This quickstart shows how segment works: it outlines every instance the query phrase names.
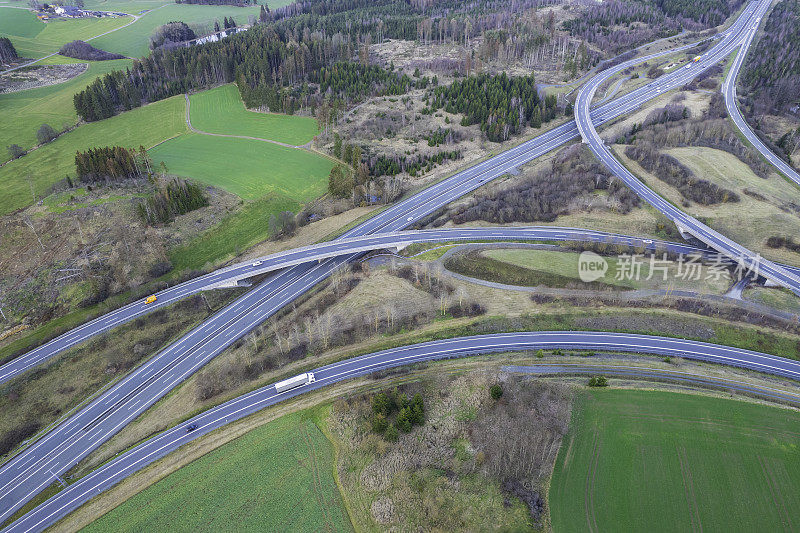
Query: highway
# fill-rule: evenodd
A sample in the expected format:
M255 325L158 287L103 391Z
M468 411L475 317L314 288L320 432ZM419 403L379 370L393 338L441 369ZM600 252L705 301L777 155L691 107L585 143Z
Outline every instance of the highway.
M649 251L660 250L686 254L709 254L709 250L702 249L686 244L584 229L553 226L527 226L507 227L490 227L444 228L428 230L408 230L399 232L372 234L320 243L276 253L229 266L158 292L156 302L146 305L143 299L130 304L76 329L64 338L64 342L74 344L80 342L82 328L88 328L95 324L111 327L127 322L154 310L203 291L235 286L248 279L305 263L320 262L326 259L353 253L363 253L383 249L399 250L413 243L422 243L460 241L562 241L589 242L640 247ZM21 356L0 367L0 384L17 376L43 362L57 353L37 349ZM786 269L800 275L800 268L782 265Z
M587 364L567 363L561 364L545 363L522 366L510 366L502 367L501 371L514 373L533 374L546 377L553 376L600 375L625 379L637 379L672 382L680 384L687 384L693 387L720 389L726 391L734 391L748 395L794 405L800 405L800 394L793 394L787 391L770 387L758 386L739 380L712 378L682 371L659 368L649 368L638 366L628 366L598 362L594 364Z
M277 394L274 385L266 386L217 406L151 438L126 452L69 486L10 525L3 532L41 531L90 499L135 472L187 443L220 427L282 401L344 380L382 370L417 362L502 352L545 349L560 349L653 354L730 365L800 380L800 362L747 350L682 339L619 333L552 331L548 332L526 332L485 335L434 341L380 351L313 369L316 381L312 384ZM190 433L185 430L192 423L198 428Z
M722 92L724 96L727 112L737 127L747 139L762 155L771 164L790 180L800 187L800 174L786 162L773 153L761 140L750 127L742 116L736 100L736 82L741 68L747 55L747 51L758 30L760 17L751 26L746 37L722 86Z
M592 151L616 176L620 178L644 200L674 222L681 232L690 234L705 244L762 276L800 295L800 276L777 264L762 257L707 226L662 198L635 176L617 160L596 131L590 111L590 104L599 85L616 73L640 62L640 58L623 63L592 78L579 92L576 100L575 111L576 122L583 141L588 144ZM682 67L637 90L643 90L654 96L673 88L683 85L702 71L723 60L739 45L749 44L755 23L769 7L769 3L763 2L759 4L753 3L746 7L739 21L745 21L733 38L731 33L717 46L705 53L700 61L689 63L688 67ZM743 47L739 55L743 55L747 52Z
M333 271L359 256L360 251L317 262L300 264L273 275L170 345L0 467L0 521L4 520L33 496L53 482L55 475L66 471L215 356L292 301L329 276ZM578 130L574 122L569 122L448 178L391 207L344 234L343 239L383 232L396 232L465 194L535 158L548 152L577 137ZM655 95L649 90L636 90L592 111L591 120L599 124L636 108ZM727 49L742 36L741 30L749 23L752 10L746 12L723 35L723 40L714 47ZM105 329L100 325L85 328L77 336L85 339ZM697 73L708 66L697 66ZM53 350L63 350L55 343Z
M514 169L575 139L579 135L575 121L570 121L448 178L404 200L346 233L343 238L361 236L375 233L400 231L426 215ZM17 362L8 363L0 368L0 383L90 338L175 301L207 288L219 271L180 284L157 294L158 300L149 306L141 299L83 324L20 356ZM646 92L636 91L592 110L592 121L597 124L604 123L639 107L641 103L655 96ZM730 39L746 23L741 16L729 29L718 34L717 38ZM690 48L697 44L693 43L646 57L651 58Z
M273 254L223 268L156 293L157 299L152 305L140 300L120 308L80 327L57 339L64 348L85 341L84 331L95 334L107 330L202 291L234 286L247 279L304 263L315 262L345 254L367 252L382 249L400 249L412 243L490 240L536 240L592 242L630 245L653 250L657 248L685 254L700 253L700 249L690 245L635 237L591 230L550 226L528 226L520 227L445 228L439 229L373 234L320 243ZM14 359L0 368L0 384L22 374L60 352L53 350L46 350L46 345Z

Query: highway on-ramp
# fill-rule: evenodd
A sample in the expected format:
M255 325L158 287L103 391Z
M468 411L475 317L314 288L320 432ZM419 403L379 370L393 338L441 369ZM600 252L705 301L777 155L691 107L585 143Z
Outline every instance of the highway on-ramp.
M636 177L614 156L596 131L590 111L591 102L598 87L612 75L642 60L634 59L607 70L592 79L580 90L576 100L575 117L582 138L601 161L643 199L671 220L683 232L688 233L702 242L752 271L800 295L800 276L784 267L764 258L721 234L681 210L661 197ZM686 83L702 70L709 68L725 58L739 45L749 44L755 20L760 19L769 6L768 2L749 4L740 19L746 23L738 28L737 38L726 37L722 43L705 53L699 61L690 63L642 88L650 91L653 96ZM742 48L740 56L747 51Z
M70 468L219 353L292 301L326 278L334 271L361 254L353 253L313 263L306 263L292 267L272 276L163 350L0 467L0 521L4 520L28 500L54 481L55 476ZM537 157L548 152L577 137L578 131L574 122L569 122L448 178L389 208L344 234L343 238L401 230L461 196ZM591 111L591 121L602 123L636 108L655 95L649 90L635 90ZM723 38L712 50L729 46L742 38L742 30L748 23L753 10L747 11L723 34ZM691 68L697 73L708 66L696 65Z
M377 371L418 362L493 353L545 349L562 349L653 354L735 366L800 380L800 362L742 349L689 340L622 333L553 331L494 334L441 340L385 350L312 369L316 379L312 384L280 393L271 384L217 406L151 438L119 456L66 488L11 524L3 532L41 531L98 494L135 472L189 442L222 426L292 397L348 379ZM196 425L197 429L187 433L188 425Z
M747 139L761 154L771 164L790 180L800 187L800 174L786 162L773 153L761 140L750 127L742 116L736 100L736 82L741 68L747 55L747 51L758 29L760 16L751 26L746 37L722 86L722 91L728 113L737 127Z
M454 175L410 197L346 233L342 238L363 236L380 232L391 232L401 230L444 205L498 177L578 137L578 130L574 121L570 121L502 153ZM0 367L0 383L28 370L67 349L145 314L202 290L225 285L229 280L232 269L239 269L243 273L248 272L248 264L240 264L216 271L169 288L156 294L157 301L148 305L141 299L103 315L67 332L11 361ZM645 101L656 96L650 83L647 89L640 89L592 110L592 123L601 124L637 108ZM725 42L737 37L748 22L746 14L742 16L728 29L716 36ZM645 57L652 58L694 47L693 43ZM250 268L255 276L258 272L256 268Z

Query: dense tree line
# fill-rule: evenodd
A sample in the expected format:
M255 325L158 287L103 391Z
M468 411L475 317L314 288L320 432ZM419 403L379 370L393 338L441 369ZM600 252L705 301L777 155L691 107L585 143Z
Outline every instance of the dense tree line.
M757 112L763 112L775 109L780 110L800 104L800 0L783 0L774 6L763 27L763 31L748 54L743 70L741 81L746 89L743 93L750 93Z
M77 40L65 44L59 49L59 54L63 56L84 60L89 60L94 61L120 59L124 58L125 56L100 50L81 40Z
M179 43L192 40L196 38L195 32L185 23L180 21L172 21L157 28L150 37L150 49L156 49L163 46L169 47L170 44Z
M606 190L612 203L619 212L626 213L640 204L639 197L618 180L614 180L603 164L592 157L590 152L578 144L563 150L553 159L548 168L516 182L511 186L500 190L479 191L471 202L456 206L448 215L457 224L477 220L483 220L496 223L554 221L559 215L568 214L573 202L596 190Z
M138 153L135 149L128 149L118 146L112 147L99 147L82 152L78 151L75 157L76 173L79 180L85 183L95 183L145 177L147 173L147 156L143 149Z
M684 29L691 30L702 30L707 25L700 21L702 14L697 21L692 16L682 13L678 6L682 0L658 0L654 2L647 0L610 0L590 5L580 16L563 22L563 28L570 33L614 54L647 42L679 33ZM710 3L724 2L724 0L709 0ZM690 3L704 5L705 0ZM696 14L693 5L692 14ZM717 16L713 15L713 20L717 20Z
M510 28L521 11L532 9L545 3L540 0L475 0L468 2L457 0L418 1L396 0L316 0L295 2L272 12L270 19L298 32L311 31L323 31L329 34L337 33L367 36L378 42L388 39L418 40L423 43L467 42L489 29Z
M139 215L146 224L153 225L168 223L177 216L208 205L208 199L201 186L178 179L173 179L150 197L141 202L137 206L137 211Z
M83 91L75 95L75 107L78 114L87 121L102 119L131 108L193 90L236 81L247 107L267 106L274 111L292 110L312 102L295 100L303 96L308 99L310 92L305 93L284 89L305 81L311 73L336 62L350 59L354 50L350 41L341 36L280 34L271 27L260 25L248 31L238 33L223 40L198 46L169 49L158 48L150 55L135 61L128 70L111 72L96 80Z
M387 156L383 154L368 158L368 166L370 175L375 177L384 176L393 176L402 172L406 172L413 177L417 176L420 172L426 173L431 171L434 167L447 161L461 159L462 155L461 150L454 150L450 151L440 151L433 154L423 154L412 156L401 155Z
M633 146L628 146L625 150L625 155L638 163L646 170L654 174L660 179L676 188L686 199L705 205L712 205L727 202L737 202L741 199L736 193L721 187L707 180L697 178L692 171L670 155L659 152L655 146L640 142Z
M13 60L18 57L17 52L13 44L8 37L0 37L0 60L5 62Z
M652 0L654 4L666 15L670 17L677 17L689 19L702 24L707 27L713 27L721 24L737 9L744 4L745 0Z
M533 75L521 77L508 77L504 72L498 75L482 74L455 81L448 86L440 86L433 89L430 98L430 110L434 111L442 108L450 114L462 113L464 117L460 123L464 126L478 124L491 141L500 142L507 140L511 135L519 133L526 126L537 128L555 117L557 112L555 96L551 95L543 100L539 98Z

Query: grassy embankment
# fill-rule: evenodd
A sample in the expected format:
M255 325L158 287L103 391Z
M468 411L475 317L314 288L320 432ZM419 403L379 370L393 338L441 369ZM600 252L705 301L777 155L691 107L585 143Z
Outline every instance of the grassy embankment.
M800 429L800 415L794 411L724 399L662 392L623 390L600 390L585 393L573 412L571 433L564 439L550 486L551 517L554 531L608 530L689 531L708 529L723 531L785 530L794 528L797 518L793 511L800 502L800 489L795 481L800 475L797 440Z
M702 271L700 280L685 280L678 276L678 262L670 261L666 264L656 263L651 275L650 256L638 258L640 269L638 279L626 279L630 272L627 266L614 256L604 257L609 267L602 277L591 283L581 282L578 274L579 254L575 252L523 249L497 249L458 255L446 261L447 268L462 274L500 283L522 286L543 286L555 288L582 288L628 290L635 289L692 290L704 293L723 294L730 283L724 279L704 279L706 272ZM664 272L659 269L666 265L666 281ZM619 272L621 279L616 279Z

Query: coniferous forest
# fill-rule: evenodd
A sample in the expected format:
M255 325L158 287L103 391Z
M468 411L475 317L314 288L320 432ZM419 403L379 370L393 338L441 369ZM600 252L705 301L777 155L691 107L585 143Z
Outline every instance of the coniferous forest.
M449 113L464 113L462 125L480 124L481 130L485 131L490 141L501 142L518 133L527 125L538 129L543 123L553 119L557 112L555 95L543 99L539 98L533 75L522 77L509 77L504 73L493 76L486 74L468 77L462 81L456 81L447 87L441 86L433 89L431 107L432 111L442 108Z

